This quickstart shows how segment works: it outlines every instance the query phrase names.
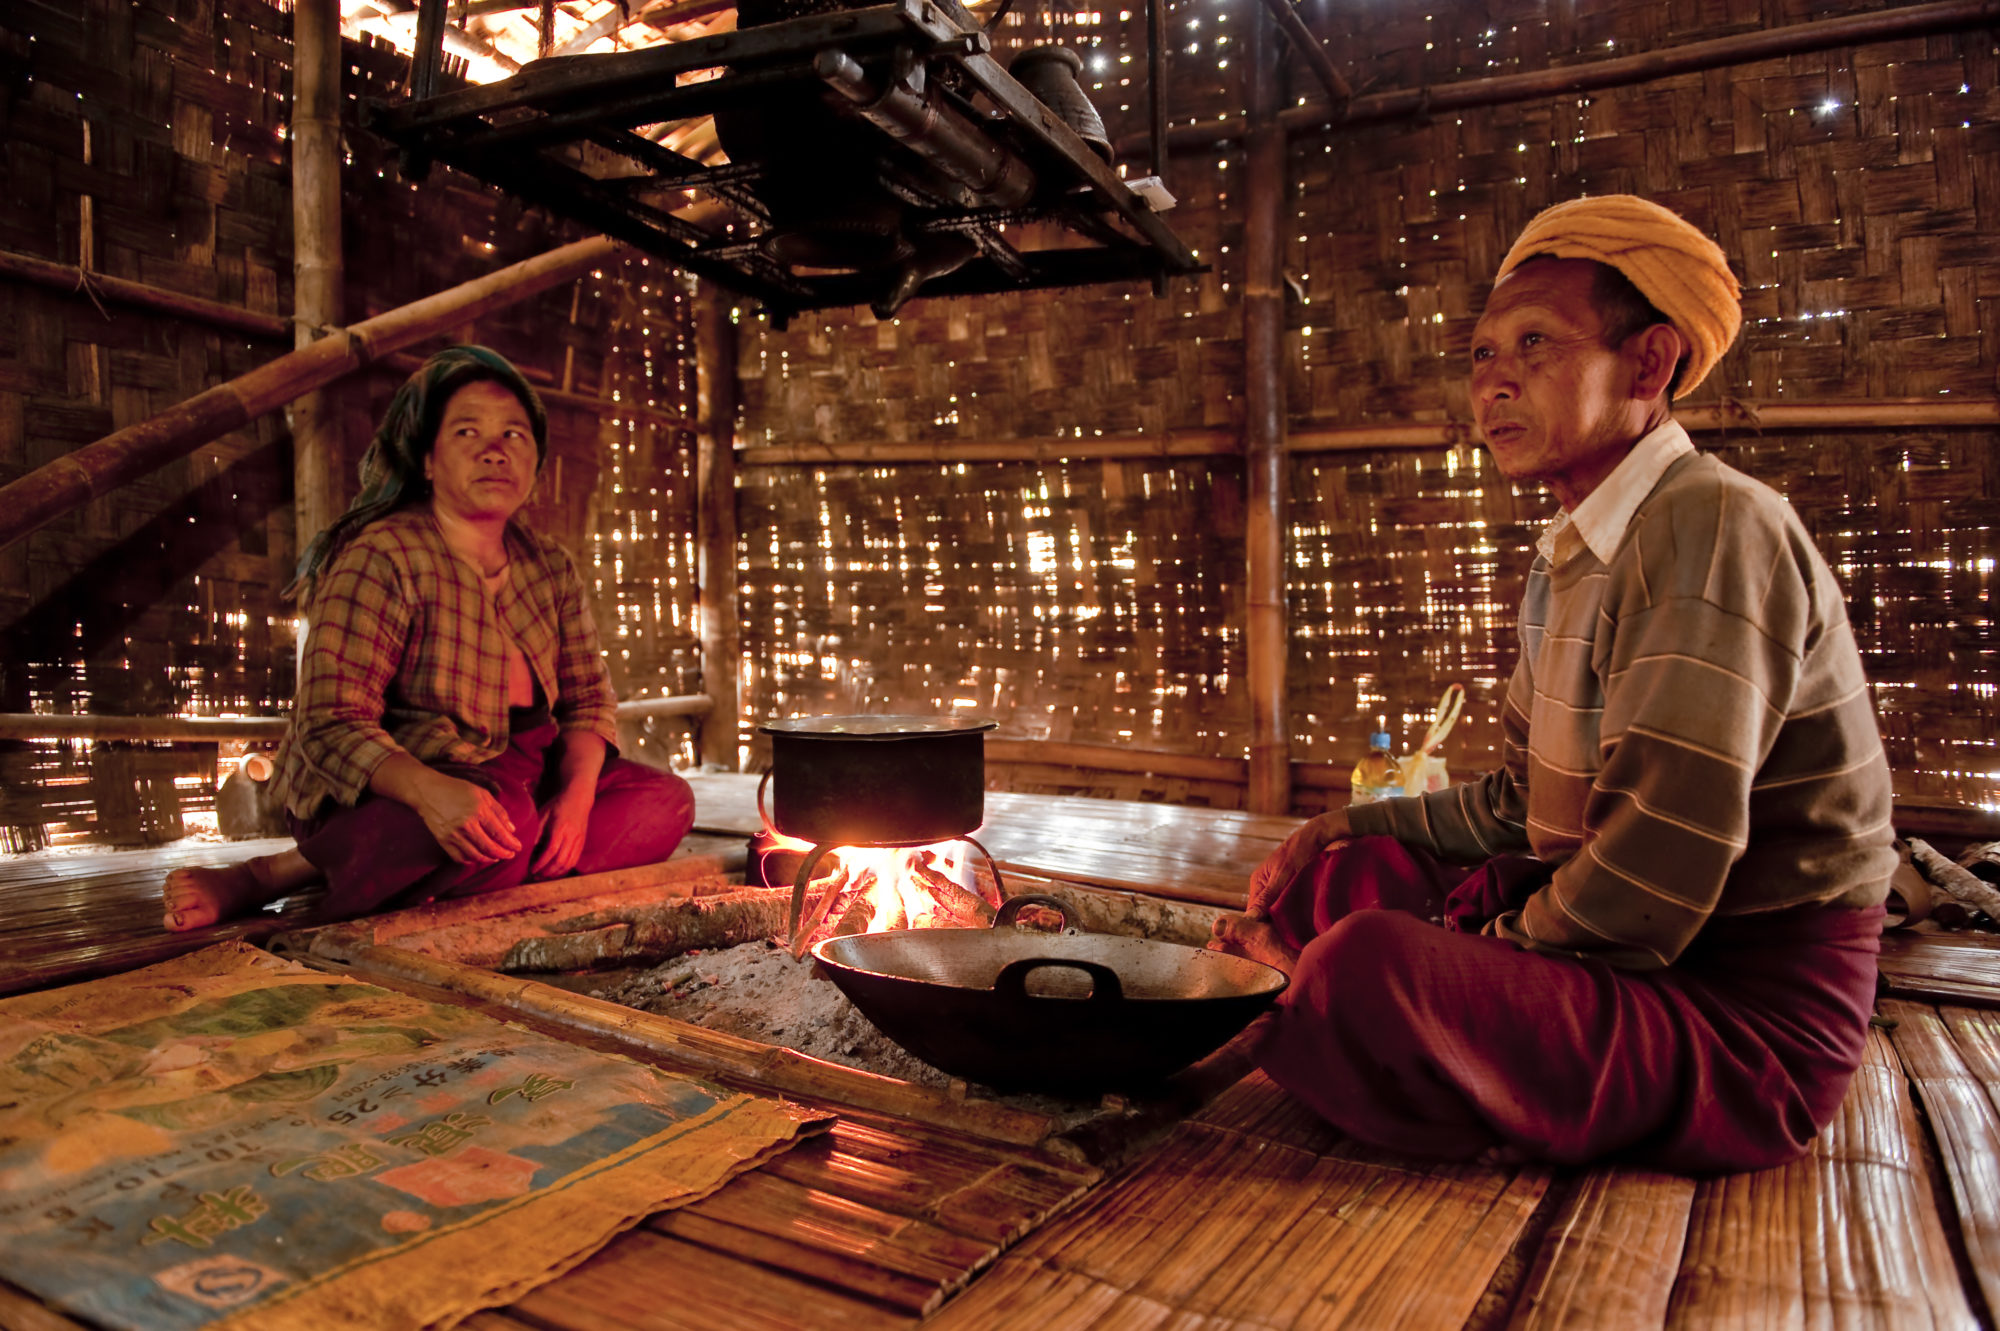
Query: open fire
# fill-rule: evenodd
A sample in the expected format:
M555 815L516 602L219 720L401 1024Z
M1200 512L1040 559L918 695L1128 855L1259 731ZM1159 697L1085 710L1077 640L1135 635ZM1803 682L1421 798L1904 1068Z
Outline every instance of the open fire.
M804 893L811 910L801 917L788 946L796 957L826 938L858 933L938 927L982 927L990 925L1003 897L996 874L981 864L974 843L962 840L914 847L842 846L826 849L812 862ZM812 843L767 828L751 842L752 864L757 878L768 887L792 886L815 849Z

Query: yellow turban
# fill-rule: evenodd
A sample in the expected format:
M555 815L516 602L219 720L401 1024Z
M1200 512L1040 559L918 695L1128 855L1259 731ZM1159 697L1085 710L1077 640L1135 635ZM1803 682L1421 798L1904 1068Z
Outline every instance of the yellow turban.
M1619 269L1689 343L1690 356L1676 397L1685 395L1700 383L1733 342L1741 325L1740 287L1719 245L1672 211L1631 194L1582 198L1551 206L1532 219L1501 262L1496 281L1535 255L1594 260Z

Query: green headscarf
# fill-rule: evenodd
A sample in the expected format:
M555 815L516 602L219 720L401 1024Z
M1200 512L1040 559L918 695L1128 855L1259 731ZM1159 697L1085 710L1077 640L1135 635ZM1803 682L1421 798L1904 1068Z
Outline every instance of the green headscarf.
M299 563L295 580L280 594L286 599L309 600L315 577L346 542L372 522L404 506L428 500L430 490L424 465L433 448L446 404L458 389L482 380L498 383L518 398L529 415L536 445L538 470L546 455L547 415L537 393L518 369L498 353L482 346L452 346L434 354L399 388L360 463L360 492L344 515L312 539Z

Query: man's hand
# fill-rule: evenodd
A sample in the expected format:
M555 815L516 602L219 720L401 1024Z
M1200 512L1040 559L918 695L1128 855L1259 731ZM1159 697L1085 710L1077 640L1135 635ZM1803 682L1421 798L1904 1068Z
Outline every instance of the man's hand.
M489 791L476 784L429 769L416 784L416 798L412 805L442 849L455 861L462 864L490 864L510 859L519 854L522 847L507 811Z
M1318 816L1307 822L1266 859L1252 875L1248 893L1247 918L1256 922L1267 918L1270 903L1294 883L1326 848L1352 836L1346 809L1342 808Z
M594 800L595 782L568 786L544 809L544 827L541 845L531 866L530 877L537 880L561 876L574 868L582 851L590 813Z

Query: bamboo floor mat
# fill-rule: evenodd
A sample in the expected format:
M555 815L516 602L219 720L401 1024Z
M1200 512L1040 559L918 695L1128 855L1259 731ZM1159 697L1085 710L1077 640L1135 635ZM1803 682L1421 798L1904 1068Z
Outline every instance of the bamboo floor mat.
M701 1202L654 1218L574 1271L538 1289L512 1306L465 1324L488 1331L611 1331L615 1328L685 1328L689 1331L797 1331L844 1328L863 1331L914 1326L1014 1242L1084 1194L1100 1176L1094 1168L1058 1162L1045 1155L883 1118L845 1114L830 1132L809 1140Z
M184 840L160 847L122 851L85 852L58 850L0 856L0 994L67 983L151 964L233 938L256 940L305 919L318 898L317 891L300 893L277 904L281 909L179 935L163 929L161 891L166 872L178 867L230 864L291 848L293 841L283 838L240 841Z
M1259 1075L1247 1080L1081 1207L1021 1244L927 1325L927 1331L1171 1327L1179 1331L1409 1327L1520 1331L1730 1328L1979 1328L2000 1315L2000 1015L1889 1001L1893 1030L1872 1032L1868 1059L1835 1123L1806 1158L1775 1170L1703 1179L1623 1169L1576 1171L1421 1165L1354 1149Z

